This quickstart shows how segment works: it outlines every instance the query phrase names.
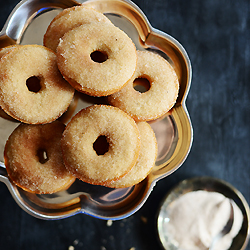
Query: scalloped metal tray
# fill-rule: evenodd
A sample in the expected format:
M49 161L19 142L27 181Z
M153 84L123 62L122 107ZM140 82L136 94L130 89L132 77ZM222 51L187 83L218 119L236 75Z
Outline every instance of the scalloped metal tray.
M5 143L9 135L19 123L7 118L0 117L0 180L6 184L13 197L20 207L33 216L43 219L60 219L80 213L87 214L99 218L116 220L125 218L136 212L145 202L152 191L155 184L161 179L171 174L181 166L190 151L193 135L192 127L188 112L185 105L185 101L191 84L191 65L188 55L180 43L170 36L152 27L143 13L134 3L128 0L94 0L82 2L85 5L90 6L102 12L117 26L128 34L139 50L152 50L158 53L170 62L178 75L180 86L180 92L176 103L170 112L163 117L150 123L156 134L159 150L157 159L154 168L145 180L131 188L115 189L91 185L77 180L66 190L50 195L37 195L26 192L11 183L8 178L4 164L3 153ZM62 9L80 4L70 0L26 0L21 2L14 8L0 34L0 48L13 44L42 44L44 34L50 22ZM78 93L72 106L76 105L76 109L72 108L63 117L65 122L81 109L94 103L101 103L103 99L88 97Z

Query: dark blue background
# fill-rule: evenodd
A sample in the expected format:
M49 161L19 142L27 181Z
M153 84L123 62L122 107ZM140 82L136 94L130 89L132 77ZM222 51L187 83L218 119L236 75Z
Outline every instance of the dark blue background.
M77 249L98 250L119 250L129 250L132 246L137 250L156 250L161 248L157 239L156 224L156 215L160 202L170 188L185 178L207 175L220 178L232 184L245 196L246 200L250 203L250 60L250 2L246 0L213 0L209 1L197 0L135 0L134 2L142 9L153 26L171 35L181 43L188 53L192 63L193 71L192 83L187 103L194 130L194 139L191 151L183 166L172 175L158 182L146 203L136 214L124 220L113 222L112 226L108 227L106 221L100 220L84 215L79 215L62 220L54 221L45 221L34 218L21 210L12 198L4 184L0 182L0 249L6 249L67 250L71 244ZM19 2L16 0L1 0L0 7L0 27L2 27L11 10ZM146 224L142 218L147 218Z

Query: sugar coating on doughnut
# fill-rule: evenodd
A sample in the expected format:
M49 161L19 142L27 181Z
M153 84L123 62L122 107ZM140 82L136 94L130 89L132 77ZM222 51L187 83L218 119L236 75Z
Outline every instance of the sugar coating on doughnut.
M87 7L80 5L82 6L76 6L69 8L65 9L54 18L48 27L46 32L44 36L44 40L43 42L45 46L51 49L56 52L56 49L59 43L60 38L62 38L65 33L74 28L83 24L86 24L94 22L104 22L111 23L111 21L103 14L92 8Z
M105 23L99 23L95 22L90 24L82 25L66 33L61 40L57 48L57 57L59 70L71 85L79 91L94 96L105 96L113 93L121 89L129 80L132 76L136 68L137 56L135 45L132 41L123 31L111 24ZM91 56L93 52L98 53L108 58L100 63L92 59Z
M133 119L124 112L117 108L106 105L94 105L80 111L79 113L75 115L67 126L63 134L62 143L63 156L66 166L70 172L83 181L91 184L102 185L113 180L116 180L120 178L130 171L138 159L140 147L140 137L138 128ZM105 136L108 143L108 150L99 155L98 152L94 147L95 142L101 137L99 136Z
M157 143L154 131L153 130L150 125L146 122L140 122L137 124L140 133L141 145L139 157L134 167L125 176L120 179L119 180L110 182L110 183L106 185L113 188L123 188L132 186L137 184L147 177L153 167L154 166L157 155Z
M42 194L49 193L53 193L61 190L67 187L74 182L75 178L66 169L63 161L61 147L61 139L65 126L64 124L58 121L56 121L49 124L37 125L24 124L22 123L14 130L7 141L5 146L4 157L6 169L9 177L14 183L23 189L30 192Z
M137 51L138 59L136 71L127 85L121 90L108 97L108 102L113 105L120 108L127 113L137 121L147 121L155 119L163 115L171 109L175 103L178 96L179 84L177 76L172 66L163 58L159 55L155 53L147 51ZM134 81L137 79L146 79L149 83L150 87L147 91L142 93L134 89Z
M0 104L4 111L12 117L25 123L36 124L41 124L50 122L56 119L66 111L74 95L74 90L70 84L64 80L57 67L56 57L55 53L43 46L39 45L21 45L12 49L2 56L0 60ZM32 91L28 89L27 80L34 78L37 80L40 87L40 91Z
M13 49L18 47L18 45L9 45L11 46L4 47L0 49L0 59L6 54Z
M11 46L4 47L0 49L0 59L10 51L18 46L19 45L9 45ZM1 107L0 109L0 117L1 117L8 120L15 121L15 119L7 114Z

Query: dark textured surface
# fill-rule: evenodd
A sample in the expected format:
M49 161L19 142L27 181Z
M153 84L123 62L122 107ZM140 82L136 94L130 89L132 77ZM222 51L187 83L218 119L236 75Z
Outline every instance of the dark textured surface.
M32 217L20 209L12 198L4 184L0 182L0 249L6 249L67 250L71 244L75 249L102 250L128 250L134 246L136 250L161 249L157 239L156 224L156 215L160 202L170 188L181 180L191 177L207 175L220 178L232 184L245 196L246 200L250 203L250 70L250 17L249 13L250 1L214 0L210 1L194 0L135 0L136 4L141 8L148 18L152 26L171 35L181 43L188 53L192 63L193 71L193 79L187 103L194 130L194 140L190 154L182 167L170 176L158 182L146 203L136 214L124 220L113 222L112 226L108 227L106 221L100 220L84 215L79 215L59 221L44 221ZM10 12L18 1L14 0L1 0L0 7L0 26L2 27ZM146 224L143 218L147 219Z

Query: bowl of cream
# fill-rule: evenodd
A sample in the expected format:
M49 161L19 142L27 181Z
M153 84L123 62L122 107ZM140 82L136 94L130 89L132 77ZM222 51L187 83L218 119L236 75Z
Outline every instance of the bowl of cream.
M249 220L250 222L249 206L242 194L230 184L222 180L211 177L196 177L184 180L175 186L165 197L160 207L157 219L157 228L160 241L164 249L173 250L208 250L214 239L227 223L231 210L230 202L233 206L234 220L230 232L215 243L214 250L241 250L246 249L250 234Z

